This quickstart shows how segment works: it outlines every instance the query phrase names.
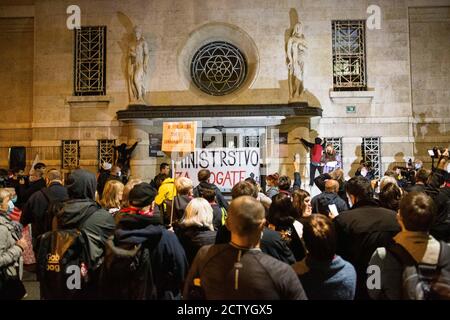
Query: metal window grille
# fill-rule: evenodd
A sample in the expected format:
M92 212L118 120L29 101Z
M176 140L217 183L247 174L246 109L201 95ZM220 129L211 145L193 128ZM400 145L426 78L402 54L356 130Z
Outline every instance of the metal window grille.
M244 147L255 147L259 148L260 146L260 136L245 136L244 139Z
M362 141L361 151L363 159L371 164L372 169L374 173L375 178L379 178L381 171L381 148L380 137L364 137Z
M342 137L326 137L328 138L324 138L326 144L331 143L333 146L336 152L336 154L342 156Z
M97 95L106 95L106 26L93 26L91 27L83 27L80 29L75 29L74 82L74 96Z
M366 67L365 40L365 20L346 20L344 21L332 21L332 39L333 61L333 83L335 91L352 90L367 90Z
M80 152L79 144L79 140L63 140L62 143L62 168L65 169L74 169L78 167L79 166Z
M101 167L103 163L108 162L106 163L114 164L115 152L114 148L115 144L115 140L98 140L98 166Z
M216 41L207 44L200 48L193 57L191 64L191 77L194 83L199 89L208 94L216 96L220 96L228 94L239 88L246 78L247 68L245 57L237 47L229 43L221 41Z

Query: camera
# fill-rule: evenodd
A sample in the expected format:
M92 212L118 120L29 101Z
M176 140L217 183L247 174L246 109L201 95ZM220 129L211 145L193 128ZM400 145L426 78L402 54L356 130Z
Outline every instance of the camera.
M428 150L428 153L430 157L434 158L438 158L439 156L439 154L443 154L445 150L445 148L439 147L433 147L433 148Z

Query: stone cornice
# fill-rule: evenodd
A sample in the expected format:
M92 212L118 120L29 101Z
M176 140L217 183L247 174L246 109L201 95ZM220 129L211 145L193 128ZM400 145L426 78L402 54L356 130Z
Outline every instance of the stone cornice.
M308 106L307 102L296 102L298 103L280 104L237 105L203 105L165 106L155 106L131 105L125 110L121 110L117 112L118 120L153 119L182 118L206 118L229 117L260 117L281 116L285 117L292 116L303 116L310 117L322 115L322 109Z

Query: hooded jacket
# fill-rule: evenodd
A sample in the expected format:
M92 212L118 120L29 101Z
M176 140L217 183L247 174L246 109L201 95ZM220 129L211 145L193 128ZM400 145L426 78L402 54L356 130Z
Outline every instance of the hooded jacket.
M161 205L165 200L172 200L176 195L176 189L174 183L174 178L166 178L162 183L158 190L158 194L155 198L155 202L157 205Z
M103 209L93 200L95 196L96 184L95 175L87 171L80 169L76 169L69 177L67 187L70 199L65 203L62 215L58 217L58 228L65 229L78 228L85 231L88 237L89 252L91 265L94 266L99 263L104 251L105 242L115 229L114 217L107 211Z
M168 231L164 226L152 224L151 218L143 215L132 214L128 214L123 216L119 223L115 232L113 241L115 246L120 247L133 247L137 245L145 243L147 247L151 249L150 257L153 280L156 287L157 295L158 300L179 299L181 296L181 289L184 278L188 270L188 264L184 250L177 238L174 232ZM148 284L142 283L142 287ZM140 291L140 288L135 289Z
M189 203L192 199L192 197L187 195L177 195L174 197L173 212L173 221L175 221L180 220L183 216L186 208ZM172 201L166 201L166 208L163 208L165 214L164 217L164 221L166 224L170 224L170 220Z

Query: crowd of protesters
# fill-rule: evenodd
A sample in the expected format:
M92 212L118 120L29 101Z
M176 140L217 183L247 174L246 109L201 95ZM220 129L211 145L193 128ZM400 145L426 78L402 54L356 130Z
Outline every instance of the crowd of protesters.
M236 184L232 189L230 203L216 185L209 183L211 173L205 168L198 172L198 186L186 177L172 178L169 164L163 163L157 176L149 183L136 179L126 180L120 173L120 168L105 163L97 176L83 169L75 169L64 182L58 169L48 169L42 162L34 165L32 176L26 177L21 170L14 170L0 190L0 299L22 299L27 293L21 281L22 265L34 266L40 283L41 299L291 299L345 300L362 299L450 299L450 175L448 171L448 149L440 153L436 168L427 171L418 161L406 178L398 167L388 171L380 180L375 180L369 165L363 160L354 177L345 181L341 161L331 145L324 145L319 137L314 143L301 140L311 151L311 185L315 184L322 193L313 197L301 187L299 158L294 161L294 178L274 173L266 177L267 189L263 191L254 179L249 178ZM71 263L80 268L81 287L71 291L66 284L68 275L58 268L67 268Z

